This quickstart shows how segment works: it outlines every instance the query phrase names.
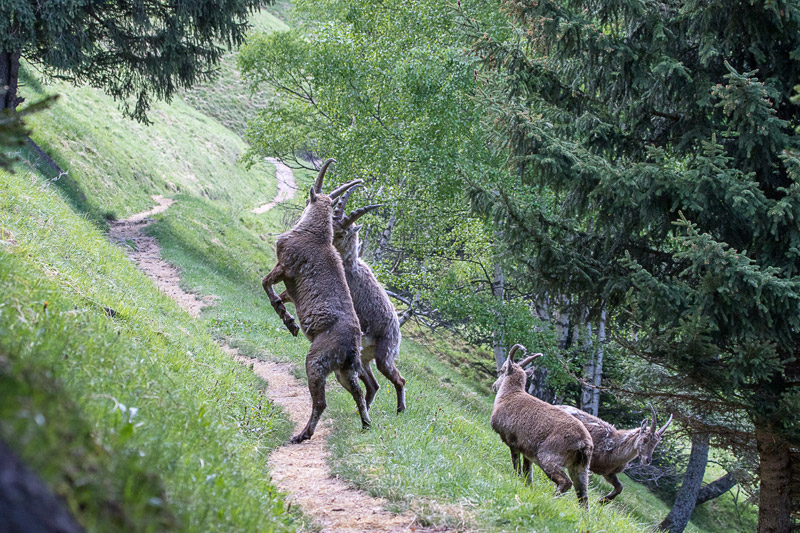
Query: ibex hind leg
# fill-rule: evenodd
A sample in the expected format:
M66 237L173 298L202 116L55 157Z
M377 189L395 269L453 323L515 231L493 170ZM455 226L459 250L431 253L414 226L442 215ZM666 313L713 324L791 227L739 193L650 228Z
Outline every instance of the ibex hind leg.
M378 369L394 386L396 390L397 400L397 413L403 412L406 408L405 397L405 387L406 381L401 375L395 366L394 361L397 351L397 343L390 337L382 337L376 339L375 354L375 359Z
M366 391L365 399L368 410L369 409L379 389L379 385L372 371L370 361L362 359L362 371L359 373L359 377L365 385Z
M372 371L370 362L374 359L375 349L374 343L366 336L362 336L361 364L362 368L359 372L359 377L364 384L366 389L366 397L365 397L367 408L369 409L380 387Z
M310 439L314 432L320 418L326 407L325 392L325 381L327 373L315 368L307 361L306 366L309 390L311 395L312 403L312 413L304 429L290 440L290 443L298 443Z
M550 479L556 483L558 490L562 494L570 490L573 484L571 480L567 476L562 466L554 461L541 461L540 466L543 471Z
M569 476L574 484L576 493L581 506L588 509L588 486L589 472L588 465L570 465L568 468Z
M352 396L357 406L362 422L362 429L369 429L371 426L371 422L363 393L358 383L358 372L354 369L342 369L334 371L339 382Z

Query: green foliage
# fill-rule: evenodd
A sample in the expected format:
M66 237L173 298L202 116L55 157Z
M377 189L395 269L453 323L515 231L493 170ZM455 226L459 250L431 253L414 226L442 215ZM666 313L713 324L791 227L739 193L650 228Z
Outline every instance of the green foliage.
M668 369L662 380L647 384L648 393L679 394L686 419L742 450L749 444L754 426L782 441L785 453L800 442L797 426L797 350L800 345L800 228L796 221L799 182L793 159L800 137L793 129L796 107L790 100L800 65L797 56L785 52L800 47L800 6L793 2L665 3L660 9L638 2L539 2L507 2L504 7L520 38L517 42L499 40L466 13L461 23L486 71L480 98L487 108L487 139L518 174L514 183L473 188L473 207L497 221L508 222L503 236L519 262L551 293L582 299L589 307L610 306L621 330L635 331L637 337L618 335L628 349ZM535 199L543 188L554 195L554 204ZM727 417L721 426L710 421L717 416Z
M514 266L502 260L506 250L497 244L491 227L470 212L464 180L482 183L504 178L505 171L480 137L480 114L474 106L475 74L454 31L455 16L449 7L436 1L375 3L331 1L298 3L298 12L307 22L304 28L253 36L242 49L238 64L254 91L269 87L283 98L251 120L246 134L252 147L247 157L252 162L264 156L282 157L291 164L306 165L299 157L309 152L319 157L335 157L338 163L328 179L332 184L355 178L363 178L370 188L351 199L353 207L377 202L387 206L368 220L361 234L365 243L364 256L372 259L379 277L390 289L422 302L436 321L457 328L475 343L489 343L492 331L504 332L510 340L541 325L531 312L523 312L527 280L514 278ZM520 288L506 292L513 318L494 313L491 272L498 261L508 266L507 285ZM478 6L475 15L499 23L499 14L490 6ZM469 299L474 320L467 320L463 302Z
M20 54L23 58L40 66L45 74L102 89L122 104L125 114L145 122L153 98L169 100L177 90L208 79L224 52L223 46L235 47L244 39L249 14L265 4L265 0L228 0L224 2L123 2L89 3L78 1L40 4L29 0L15 0L3 4L4 15L0 23L0 48L4 54Z
M18 149L24 146L26 137L30 134L30 130L26 127L25 118L26 116L41 110L50 105L57 97L49 97L41 100L29 106L23 111L14 111L7 109L0 112L0 170L13 172L13 164L18 158L8 150Z

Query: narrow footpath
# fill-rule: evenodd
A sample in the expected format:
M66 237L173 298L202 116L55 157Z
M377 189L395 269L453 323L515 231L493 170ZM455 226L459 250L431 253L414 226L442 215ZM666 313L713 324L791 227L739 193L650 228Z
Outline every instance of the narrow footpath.
M332 475L328 466L327 437L331 430L330 418L323 417L313 438L300 444L281 446L270 455L269 464L273 480L278 488L286 494L287 503L297 505L320 526L322 532L371 532L446 531L446 528L436 529L421 527L412 513L396 514L386 510L386 501L354 488ZM204 306L213 304L213 298L200 298L181 289L179 271L161 258L159 245L155 239L143 234L142 230L153 222L148 217L165 211L175 201L161 196L154 196L157 205L151 209L112 224L109 235L123 247L126 253L156 284L159 288L196 318ZM267 392L270 399L283 407L297 427L302 428L310 416L311 402L307 386L292 375L292 365L246 358L230 346L221 345L222 349L241 363L252 367L254 372L268 383ZM253 212L264 213L279 203L293 198L296 191L294 176L287 166L289 176L283 175L279 162L272 161L276 166L278 178L278 194L274 200Z

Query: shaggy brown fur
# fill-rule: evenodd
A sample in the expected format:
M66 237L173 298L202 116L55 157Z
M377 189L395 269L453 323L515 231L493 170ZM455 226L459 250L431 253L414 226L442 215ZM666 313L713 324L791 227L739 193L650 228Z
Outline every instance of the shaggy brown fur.
M273 288L274 283L284 282L288 295L295 304L301 328L311 344L306 360L306 369L313 406L311 416L305 428L290 440L295 443L311 438L325 406L325 382L327 375L333 372L344 388L350 392L357 405L364 429L371 427L368 411L358 380L361 364L359 355L361 340L360 327L347 286L341 260L332 243L331 206L332 202L329 196L318 194L312 187L307 205L300 219L293 228L279 237L277 243L278 265L262 280L262 285L276 311L293 334L297 335L297 326ZM323 174L329 162L320 170Z
M625 470L630 462L638 456L642 464L647 465L651 462L654 449L661 440L664 433L672 421L672 415L662 428L657 430L657 416L655 409L651 406L653 416L651 424L645 418L639 428L627 430L618 430L612 425L599 418L574 407L563 405L557 406L576 418L586 427L593 439L594 447L590 469L594 473L601 475L612 485L613 490L602 498L599 502L604 503L611 501L622 492L623 487L617 476L621 472Z
M371 269L359 256L360 244L359 235L360 225L354 224L359 217L371 210L381 206L369 206L344 216L346 205L350 195L357 186L344 193L340 203L334 211L333 220L334 237L332 242L342 258L346 279L362 331L362 351L361 356L363 372L360 376L366 387L366 402L369 407L380 387L372 372L370 362L374 359L378 369L395 387L397 399L397 413L405 411L405 380L395 366L395 359L398 354L401 340L400 326L396 311L384 289L375 277Z
M522 367L543 354L533 354L518 364L513 362L514 353L519 349L526 349L517 343L511 350L493 387L497 392L490 425L498 433L505 444L510 448L514 469L530 481L530 462L537 464L556 485L562 494L574 485L580 503L585 509L588 505L587 491L589 467L593 446L591 437L585 427L574 418L558 408L529 395L525 390L526 374ZM519 453L524 457L522 472L519 463ZM569 478L564 471L565 467L569 473Z

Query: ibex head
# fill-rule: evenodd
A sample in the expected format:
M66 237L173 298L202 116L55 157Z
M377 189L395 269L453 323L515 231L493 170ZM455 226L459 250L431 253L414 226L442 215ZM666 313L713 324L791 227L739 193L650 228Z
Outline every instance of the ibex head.
M674 417L671 414L665 426L657 430L657 414L652 404L649 404L652 414L652 420L644 419L639 429L639 434L635 442L635 447L638 453L642 465L649 465L652 460L652 455L655 448L662 439L664 433L671 423Z
M511 386L520 388L524 390L527 378L524 367L535 359L544 355L541 353L532 354L527 357L518 363L514 363L514 355L520 349L527 353L526 348L520 344L515 344L511 349L508 357L498 373L498 378L492 386L493 392L498 392L505 381L508 380Z
M358 250L358 232L362 226L354 223L362 216L382 206L382 204L374 204L357 209L345 216L347 202L353 191L362 185L357 184L347 190L336 204L332 215L334 238L337 248L341 252Z
M328 159L321 168L314 185L310 188L306 206L300 219L295 227L308 230L318 234L327 236L332 235L332 229L331 222L333 201L350 188L351 188L364 182L360 179L351 181L337 188L328 195L322 194L321 189L325 173L330 165L336 161L333 159Z

